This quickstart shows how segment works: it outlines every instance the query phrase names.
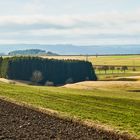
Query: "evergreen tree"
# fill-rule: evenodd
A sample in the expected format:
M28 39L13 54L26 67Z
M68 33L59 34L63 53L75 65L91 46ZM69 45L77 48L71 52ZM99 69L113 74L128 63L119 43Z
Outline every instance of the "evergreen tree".
M5 78L21 80L27 80L27 81L31 80L32 76L35 71L40 71L42 75L42 77L39 82L43 84L47 82L45 81L50 81L54 83L56 85L60 85L65 83L68 79L72 79L73 82L78 82L86 80L88 77L88 80L97 80L97 78L92 65L91 63L86 61L72 60L61 60L49 59L45 59L37 57L14 57L10 58L6 58L2 60L0 58L0 64L1 76Z

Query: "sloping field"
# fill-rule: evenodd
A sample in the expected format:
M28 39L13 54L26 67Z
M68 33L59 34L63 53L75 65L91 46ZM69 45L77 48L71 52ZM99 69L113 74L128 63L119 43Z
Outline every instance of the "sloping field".
M37 108L50 109L58 112L59 115L64 116L68 118L74 118L79 119L83 121L90 122L91 125L96 124L97 126L101 126L105 129L113 130L114 132L119 130L120 133L126 132L132 135L137 135L135 136L140 137L140 91L139 86L135 86L131 85L127 87L117 88L106 87L102 88L102 86L99 88L91 90L72 89L64 87L58 88L60 87L46 87L26 86L22 86L3 83L0 83L0 98L2 98L15 102L19 104L25 104Z
M70 140L74 139L97 140L103 140L101 139L108 140L116 140L121 139L125 140L130 139L130 137L126 135L120 135L109 131L105 131L95 128L86 126L79 123L68 120L61 119L54 116L48 115L44 113L31 109L8 102L4 101L5 100L0 100L0 112L1 116L0 127L0 139L12 139L16 140L23 139L37 139L41 140L46 139L57 139Z

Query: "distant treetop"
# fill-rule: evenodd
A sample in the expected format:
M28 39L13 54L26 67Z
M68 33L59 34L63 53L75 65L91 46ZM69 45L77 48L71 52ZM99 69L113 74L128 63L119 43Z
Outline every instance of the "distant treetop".
M59 55L57 54L49 51L47 53L45 50L37 49L27 49L25 50L17 50L9 52L8 55L12 56L23 55Z

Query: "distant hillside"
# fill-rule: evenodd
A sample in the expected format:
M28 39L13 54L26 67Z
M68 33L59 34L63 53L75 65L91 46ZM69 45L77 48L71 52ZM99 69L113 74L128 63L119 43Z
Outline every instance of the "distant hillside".
M54 52L61 55L86 55L84 54L94 55L99 54L97 55L112 54L140 54L140 45L93 45L91 46L87 45L83 46L79 45L63 44L49 45L31 44L15 44L11 45L0 45L0 52L7 53L15 50L24 49L24 50L27 49L27 50L32 49L39 49L47 51Z
M58 54L48 51L46 54L50 56L58 56Z
M28 49L24 50L17 50L9 52L8 55L12 56L21 55L59 55L55 53L48 51L50 52L46 52L46 50L36 49Z
M0 53L0 56L4 56L5 54L4 53Z

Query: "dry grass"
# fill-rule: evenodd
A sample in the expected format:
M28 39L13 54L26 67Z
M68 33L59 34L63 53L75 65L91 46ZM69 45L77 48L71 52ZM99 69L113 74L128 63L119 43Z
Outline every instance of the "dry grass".
M140 87L140 83L138 80L137 82L131 81L96 81L98 82L91 81L87 81L85 82L81 82L73 84L68 84L63 87L69 88L80 89L92 90L93 89L104 89L109 90L111 89L112 91L112 88L120 88L118 89L133 87L138 88Z
M17 80L13 80L2 78L0 78L0 81L6 83L18 85L30 85L32 83L29 81Z

